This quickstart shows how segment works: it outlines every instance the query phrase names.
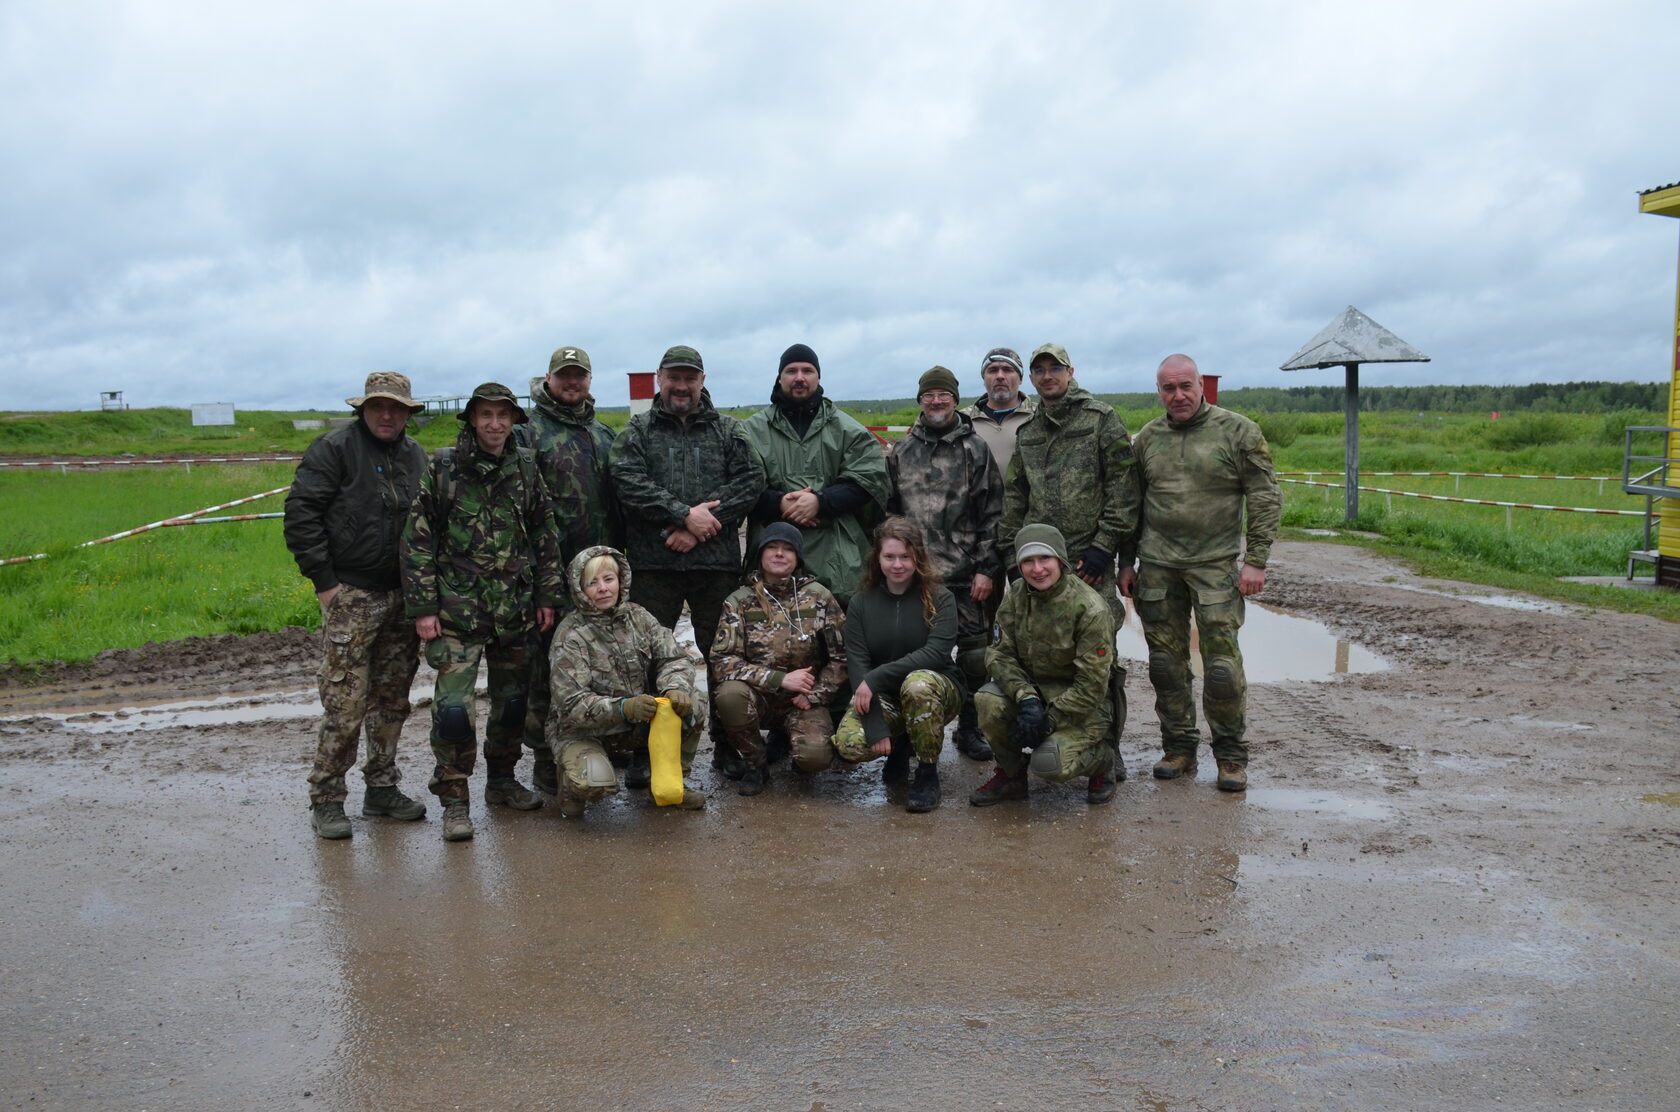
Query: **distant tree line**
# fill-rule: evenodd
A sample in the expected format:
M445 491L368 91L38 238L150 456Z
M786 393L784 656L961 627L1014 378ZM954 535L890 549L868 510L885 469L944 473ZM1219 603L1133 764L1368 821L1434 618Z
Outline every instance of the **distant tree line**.
M1629 409L1660 411L1667 409L1669 384L1629 382L1575 382L1514 385L1449 385L1360 387L1361 411L1489 412L1494 411L1604 414ZM1341 412L1344 406L1342 385L1221 389L1220 405L1245 412ZM1103 398L1124 409L1144 409L1158 404L1152 393L1102 394Z

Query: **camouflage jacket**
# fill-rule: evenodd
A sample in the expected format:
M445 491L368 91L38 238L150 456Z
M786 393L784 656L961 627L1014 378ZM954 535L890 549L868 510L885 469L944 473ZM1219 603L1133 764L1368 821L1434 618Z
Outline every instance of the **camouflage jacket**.
M595 417L595 408L592 396L576 406L563 405L549 394L541 378L532 387L529 422L515 427L519 445L533 448L555 507L562 567L581 549L598 544L621 546L623 542L622 516L609 474L609 456L615 433Z
M1247 518L1245 562L1264 569L1281 520L1282 498L1268 446L1259 426L1249 418L1205 402L1184 425L1174 425L1164 414L1144 425L1134 442L1140 482L1133 496L1142 506L1138 556L1145 561L1173 568L1235 559L1238 554L1245 506Z
M392 444L374 438L359 415L352 425L327 432L310 443L296 471L284 505L284 538L301 571L320 593L342 582L369 590L391 590L401 586L400 541L404 524L427 461L425 449L405 434Z
M850 599L871 546L870 535L888 496L888 476L881 444L859 422L824 398L802 439L774 402L744 421L745 433L763 460L768 488L784 493L808 487L818 493L842 480L852 482L869 500L851 512L832 517L825 514L814 528L800 528L804 539L803 558L806 567L841 600ZM748 537L748 551L753 551L764 522L754 522Z
M647 610L628 600L632 569L622 553L607 546L592 546L575 555L566 570L574 607L558 626L549 653L552 708L563 723L597 736L630 731L633 726L622 716L621 701L637 694L661 695L674 688L692 696L695 691L695 666L672 632L659 624ZM583 596L580 580L584 566L596 555L611 555L619 562L620 601L604 612Z
M1006 695L1017 701L1036 694L1045 701L1053 729L1110 722L1112 715L1107 691L1113 660L1114 628L1110 610L1099 594L1065 567L1057 584L1041 592L1022 581L1009 586L996 617L997 639L985 656L988 675Z
M887 512L907 516L923 529L931 562L944 584L966 586L977 573L1000 579L1004 566L997 548L997 532L1003 513L1003 482L993 458L968 417L958 414L950 427L939 433L929 429L919 417L907 435L893 446L886 459L891 487Z
M530 449L515 447L511 440L499 459L479 450L471 428L462 431L454 449L439 450L424 473L403 534L402 552L405 611L409 617L437 615L446 633L474 640L512 641L534 629L536 606L559 607L564 601L553 506Z
M985 394L959 412L974 421L975 430L991 451L1001 475L1006 475L1014 452L1016 438L1020 428L1036 410L1039 399L1020 393L1017 407L1000 421L995 417Z
M1005 506L999 541L1007 565L1014 567L1014 538L1022 525L1035 522L1053 525L1063 533L1071 560L1077 563L1084 549L1094 546L1129 562L1135 551L1137 521L1136 478L1132 446L1123 423L1115 410L1074 383L1063 398L1053 405L1040 404L1031 419L1021 426L1005 482Z
M808 696L813 707L826 705L847 679L843 632L845 615L835 596L812 576L798 573L789 581L778 586L767 585L761 572L755 572L724 601L710 655L713 683L736 680L764 694L775 694L787 672L811 666L816 684Z
M740 570L741 560L738 526L753 505L764 485L764 467L743 433L740 421L714 409L708 392L703 390L699 410L685 423L667 413L657 395L649 411L636 415L613 442L610 463L613 483L624 513L627 550L631 563L644 570ZM725 526L719 534L685 554L669 549L660 535L663 530L681 527L691 507L711 499L721 502L712 511Z

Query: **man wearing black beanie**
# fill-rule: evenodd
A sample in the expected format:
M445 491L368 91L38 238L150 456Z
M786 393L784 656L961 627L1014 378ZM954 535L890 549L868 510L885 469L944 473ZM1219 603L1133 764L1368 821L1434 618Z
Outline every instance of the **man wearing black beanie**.
M870 543L869 529L880 516L888 497L888 478L884 455L873 434L823 396L818 356L810 346L797 342L782 352L770 405L745 420L745 434L763 458L768 483L749 519L748 551L752 551L764 526L776 521L787 521L803 531L805 565L844 605L855 590Z

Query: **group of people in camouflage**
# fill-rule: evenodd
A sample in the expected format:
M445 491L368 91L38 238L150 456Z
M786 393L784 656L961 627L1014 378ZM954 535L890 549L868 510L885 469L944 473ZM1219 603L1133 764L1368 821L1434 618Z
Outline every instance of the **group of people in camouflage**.
M982 397L961 409L957 375L936 365L917 381L918 420L890 450L824 395L817 352L797 343L782 353L768 406L741 421L714 408L698 351L676 345L660 358L652 404L617 435L595 417L589 355L579 347L557 349L526 410L507 386L486 382L464 404L456 445L428 456L405 431L418 411L406 376L378 371L351 404L357 420L322 436L307 449L286 502L285 539L323 607L322 717L310 787L312 829L323 839L349 838L345 778L366 736L364 815L419 820L426 808L400 791L395 752L421 650L437 673L431 711L432 790L442 805L445 840L472 838L468 783L477 759L473 699L480 658L487 662L490 711L484 727L485 803L534 810L548 797L571 819L622 786L649 787L648 727L666 702L681 726L682 807L706 805L691 768L706 735L714 770L754 797L783 758L801 777L877 759L915 813L940 805L939 758L951 723L958 752L996 768L968 797L976 807L1027 798L1030 774L1050 783L1084 779L1089 803L1107 803L1127 774L1118 748L1126 717L1125 672L1114 651L1128 596L1142 619L1164 748L1156 778L1193 776L1200 744L1192 688L1190 615L1196 618L1218 788L1246 788L1245 685L1237 640L1245 598L1261 591L1282 504L1265 439L1251 420L1208 403L1195 362L1174 354L1156 372L1164 412L1131 438L1117 412L1079 386L1065 348L1046 343L1027 360L1002 347L981 359ZM696 660L674 637L685 607L701 657ZM534 791L514 776L525 748L532 750Z

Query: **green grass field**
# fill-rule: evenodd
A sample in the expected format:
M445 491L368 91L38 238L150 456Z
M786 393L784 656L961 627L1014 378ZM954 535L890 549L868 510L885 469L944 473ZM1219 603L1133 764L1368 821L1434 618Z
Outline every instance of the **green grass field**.
M292 464L253 464L59 471L0 469L0 558L47 551L45 560L0 569L0 661L80 660L99 651L201 634L257 631L319 621L313 593L283 546L279 520L170 528L83 550L80 542L289 484ZM1641 546L1640 519L1526 510L1500 508L1414 500L1365 492L1356 528L1379 538L1346 538L1408 561L1424 573L1680 620L1680 594L1559 583L1559 575L1620 575L1630 549ZM1463 415L1365 414L1361 423L1362 466L1365 471L1467 471L1620 476L1623 426L1660 423L1657 414L1626 411L1611 415L1517 414L1496 421ZM206 454L300 452L319 432L292 430L289 414L242 414L238 436L201 437L184 410L54 414L0 421L0 454L145 455L203 449ZM1490 500L1642 510L1644 501L1622 494L1618 484L1535 480L1367 477L1366 485ZM1257 415L1273 444L1279 471L1340 471L1343 422L1339 414ZM1343 529L1342 491L1285 485L1285 535L1303 536L1302 528ZM449 443L460 426L447 416L422 430L420 440L431 447ZM909 424L915 410L853 411L867 425ZM279 511L282 495L223 512L228 514ZM1121 414L1134 431L1156 412L1126 409Z

